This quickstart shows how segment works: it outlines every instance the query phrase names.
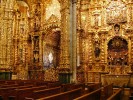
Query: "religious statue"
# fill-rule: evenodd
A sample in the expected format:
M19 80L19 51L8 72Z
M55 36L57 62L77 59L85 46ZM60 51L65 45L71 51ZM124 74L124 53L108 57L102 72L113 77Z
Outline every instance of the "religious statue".
M99 47L95 47L94 54L95 52L95 57L98 58L100 54L100 48Z
M116 24L114 27L114 30L116 34L118 34L120 29L120 25Z
M54 63L53 62L53 54L50 52L48 56L50 64Z
M35 53L34 56L34 62L39 62L39 54Z
M96 58L98 58L100 54L100 50L101 52L99 45L100 47L100 43L99 39L100 41L99 36L97 30L94 37L95 41L94 42L94 53Z

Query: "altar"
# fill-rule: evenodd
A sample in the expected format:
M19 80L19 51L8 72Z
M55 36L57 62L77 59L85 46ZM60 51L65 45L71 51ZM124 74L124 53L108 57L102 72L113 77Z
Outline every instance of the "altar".
M104 84L109 84L114 83L112 84L116 87L123 87L121 86L127 87L129 82L130 82L130 79L131 75L129 74L125 74L121 75L123 74L116 75L112 74L108 74L104 76Z
M95 83L102 82L103 85L109 84L113 83L113 86L116 87L123 87L121 86L127 87L129 85L131 77L131 74L130 73L122 74L114 74L103 72L90 71L86 74L88 75L88 79L87 79L89 83Z

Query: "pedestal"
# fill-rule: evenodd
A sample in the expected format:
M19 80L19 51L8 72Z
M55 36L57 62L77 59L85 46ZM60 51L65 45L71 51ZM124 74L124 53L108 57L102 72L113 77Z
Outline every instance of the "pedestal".
M0 72L0 80L11 80L12 74L12 72Z
M59 81L62 83L70 83L70 78L72 75L72 73L59 73Z

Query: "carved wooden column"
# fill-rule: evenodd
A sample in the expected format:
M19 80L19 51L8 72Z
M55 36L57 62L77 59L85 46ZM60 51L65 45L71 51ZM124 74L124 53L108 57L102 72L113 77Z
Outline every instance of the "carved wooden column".
M88 51L88 66L92 66L93 60L93 44L92 37L92 33L89 33L88 36L88 42L89 46Z
M80 42L81 46L82 44L81 51L82 51L81 56L81 64L84 71L85 71L86 66L87 68L86 63L86 58L84 57L88 56L86 54L86 47L85 49L86 45L86 38L82 36L82 40ZM84 34L84 32L81 32L81 34ZM86 73L83 74L86 75ZM85 80L86 82L86 79Z
M3 14L2 18L3 16L2 22L2 26L3 24L2 29L2 33L1 31L2 37L1 41L2 45L1 45L3 49L1 52L3 52L3 55L1 60L3 61L0 63L4 65L1 67L8 68L10 69L12 65L12 58L11 60L12 56L12 50L11 52L12 48L12 36L13 22L13 10L14 0L9 0L7 1L0 1L4 4L3 7Z
M130 55L130 56L129 59L130 57L129 62L130 67L131 65L132 72L133 70L133 36L131 36L130 39L131 42L130 43L131 48L129 53Z
M59 0L61 7L61 43L60 50L61 48L60 59L59 74L59 80L64 83L69 83L70 81L70 73L71 75L70 70L70 46L69 48L70 44L70 39L69 41L70 37L70 33L69 35L70 29L70 1L68 0Z
M106 54L107 49L107 45L105 41L105 36L106 32L102 33L101 34L101 52L100 57L101 55L100 60L101 69L99 70L104 71L105 71L105 66L107 63L106 58L107 60L107 52Z
M19 63L18 54L18 43L19 39L18 41L19 34L18 36L19 30L19 26L20 18L19 17L20 13L16 12L14 16L14 29L13 27L14 33L13 39L14 41L13 40L14 46L14 55L15 53L14 58L14 70L16 70L16 69L15 66L16 68L18 61Z
M9 76L10 76L10 71L12 67L13 64L12 59L13 52L12 47L13 49L12 45L13 47L12 42L12 38L13 22L13 10L14 0L8 0L6 1L2 0L1 3L2 12L1 17L1 26L2 24L1 31L1 41L0 39L1 44L0 47L1 45L0 49L1 47L1 52L2 56L1 54L0 68L3 69L4 69L4 71L7 71L8 75ZM4 73L1 74L5 74L6 76L6 72ZM9 80L11 77L8 77Z
M129 1L126 6L127 6L128 15L127 18L127 23L128 21L129 25L132 25L133 23L133 13L132 15L133 11L133 6L132 8L133 4L132 5L133 2L131 1Z

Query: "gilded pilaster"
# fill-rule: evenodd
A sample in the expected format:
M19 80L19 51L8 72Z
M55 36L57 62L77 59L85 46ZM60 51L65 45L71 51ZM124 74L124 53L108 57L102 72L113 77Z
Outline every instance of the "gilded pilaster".
M71 51L70 44L72 47L72 41L69 40L71 40L70 35L73 35L69 33L71 32L70 28L71 30L70 25L70 1L68 0L59 0L61 8L61 12L60 10L61 14L61 37L60 52L61 52L60 57L61 60L59 64L59 80L63 83L70 83L70 81L71 71L70 73L71 67L70 63L71 55L70 57L71 52L69 51ZM74 79L73 81L75 81Z
M127 13L128 11L127 16L128 14L127 19L127 23L130 25L132 25L133 21L133 2L129 1L126 6L127 6Z
M88 48L89 46L88 51L88 65L91 65L93 62L93 47L92 34L90 32L88 35L88 45L89 43Z
M77 28L79 28L80 30L81 26L81 0L78 0L77 3L77 10L76 8L77 12Z
M4 69L8 68L6 69L11 69L12 65L12 58L11 60L12 56L12 37L13 21L13 10L14 0L10 0L6 1L1 1L3 10L2 17L2 24L1 22L2 26L1 39L2 46L1 44L2 51L1 49L2 54L1 61L2 59L1 64L1 68L6 68Z
M103 33L101 36L101 56L100 54L101 58L101 63L104 63L106 58L105 57L105 48L106 50L105 45L105 38Z
M60 0L61 8L61 54L60 59L62 59L62 61L60 63L60 69L68 69L66 70L67 72L70 68L70 56L69 53L70 55L69 46L70 42L69 37L70 27L69 29L70 25L70 21L69 23L70 17L70 9L69 8L70 4L69 0Z
M133 68L133 36L129 37L132 39L130 39L131 41L131 49L130 54L131 62L130 62Z

